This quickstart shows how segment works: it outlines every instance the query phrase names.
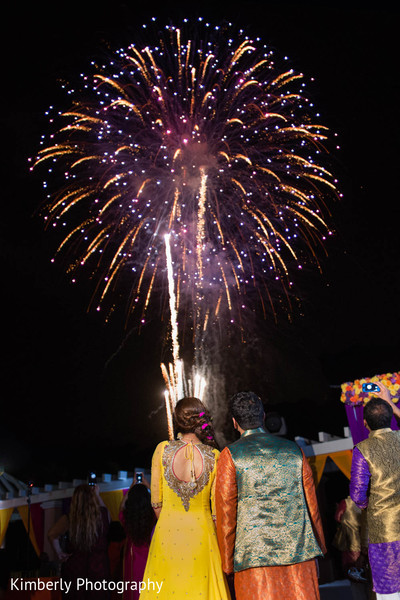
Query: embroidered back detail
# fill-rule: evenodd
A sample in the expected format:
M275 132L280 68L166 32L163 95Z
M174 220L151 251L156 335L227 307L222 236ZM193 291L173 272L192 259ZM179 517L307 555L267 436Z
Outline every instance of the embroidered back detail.
M181 499L185 510L188 511L190 506L190 499L194 497L204 489L208 482L210 474L214 468L215 460L215 456L211 447L202 444L196 445L202 457L203 463L203 468L201 473L194 483L179 480L174 473L173 468L174 459L177 452L186 445L183 441L171 441L165 446L162 459L162 463L164 467L164 475L167 483L171 490L177 494Z

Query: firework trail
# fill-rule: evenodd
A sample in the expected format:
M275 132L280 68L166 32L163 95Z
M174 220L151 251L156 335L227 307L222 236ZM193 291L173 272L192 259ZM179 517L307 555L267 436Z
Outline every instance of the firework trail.
M78 93L71 90L72 109L52 116L56 130L35 159L35 166L48 165L49 179L55 180L56 193L49 192L44 212L47 225L63 229L64 235L57 252L69 259L68 270L75 279L80 270L96 279L92 303L108 315L124 298L129 316L135 310L143 324L154 298L163 299L164 310L174 309L181 324L181 342L188 334L196 352L200 353L208 331L220 320L239 323L261 303L265 314L279 292L289 299L295 272L312 262L318 264L318 250L330 233L326 199L338 195L335 178L322 164L326 158L327 129L314 121L312 104L305 96L302 74L275 66L273 53L258 40L252 40L241 31L235 34L233 26L211 28L200 19L191 32L190 25L164 27L153 45L138 44L119 51L106 65L93 64L93 75L82 75L83 87ZM169 256L166 260L165 233L168 237ZM175 297L171 305L171 289Z
M170 246L170 235L166 233L165 237L166 255L168 279L169 296L171 328L173 363L178 366L180 356L179 345L178 326L176 305L176 301L173 271L172 260ZM180 379L178 372L174 373L174 381L176 387ZM179 396L182 397L182 389L180 385L179 390Z
M194 396L202 400L204 395L205 383L205 378L198 373L193 368L192 379L188 379L183 362L180 358L180 354L178 330L175 289L173 273L173 269L170 246L170 235L166 233L165 238L166 256L168 279L171 331L172 351L172 362L168 366L163 363L161 365L162 372L167 388L165 392L165 399L168 427L170 438L173 439L173 424L172 415L173 409L179 399L185 396Z

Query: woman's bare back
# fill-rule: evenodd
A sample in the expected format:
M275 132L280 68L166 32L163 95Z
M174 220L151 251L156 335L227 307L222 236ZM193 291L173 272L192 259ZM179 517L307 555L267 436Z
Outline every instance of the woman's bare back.
M203 456L197 444L187 443L183 447L178 449L173 459L172 468L174 474L179 480L187 482L193 481L193 478L198 479L202 473L204 466Z

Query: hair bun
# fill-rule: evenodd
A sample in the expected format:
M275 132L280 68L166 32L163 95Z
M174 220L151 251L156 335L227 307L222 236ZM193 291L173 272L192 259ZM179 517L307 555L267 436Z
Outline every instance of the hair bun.
M202 402L198 398L190 397L178 401L174 411L174 417L175 433L179 432L183 434L188 433L193 433L204 443L216 447L215 437L211 423L211 416Z

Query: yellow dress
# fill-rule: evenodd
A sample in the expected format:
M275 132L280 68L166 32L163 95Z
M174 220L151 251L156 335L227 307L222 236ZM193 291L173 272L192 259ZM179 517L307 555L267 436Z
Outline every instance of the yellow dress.
M151 486L152 503L154 507L162 507L149 550L149 555L143 579L144 587L139 600L230 600L229 590L222 568L215 527L212 516L215 512L214 496L216 467L219 452L207 445L196 444L202 459L202 471L199 477L191 482L185 482L178 479L174 472L173 463L176 452L185 446L190 453L195 451L192 445L181 441L164 441L159 444L154 453L152 463ZM156 583L154 590L150 583Z

